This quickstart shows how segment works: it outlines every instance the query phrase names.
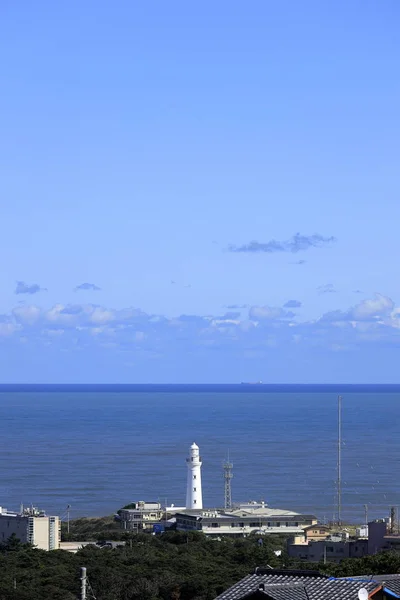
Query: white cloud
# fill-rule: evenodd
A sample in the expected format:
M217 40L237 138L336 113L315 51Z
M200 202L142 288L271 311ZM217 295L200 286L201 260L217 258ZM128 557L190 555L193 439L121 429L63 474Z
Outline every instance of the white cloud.
M143 347L149 352L167 356L178 352L192 353L206 347L241 353L264 351L269 347L296 348L320 347L326 349L355 347L362 343L387 344L399 343L400 335L400 308L395 307L393 300L381 294L377 294L372 298L366 299L345 311L338 310L327 313L317 320L302 321L291 312L280 307L251 306L248 316L237 313L228 313L222 316L184 315L170 318L160 315L151 315L135 308L116 310L102 306L87 304L66 305L59 303L49 308L42 309L35 305L18 305L11 313L0 318L0 334L3 344L12 339L18 340L25 338L38 344L46 342L60 348L106 346L129 352L141 352Z
M351 313L354 320L366 320L377 317L388 315L394 310L394 304L393 300L386 296L379 294L375 294L375 297L371 299L367 299L358 304L352 309Z
M286 311L282 308L278 307L260 306L252 306L249 311L249 315L250 319L257 320L272 320L285 318L294 316L294 312Z
M17 322L22 323L20 324L26 325L24 324L32 325L37 322L40 318L41 314L41 310L39 307L32 305L21 305L23 306L18 306L13 309L12 313Z
M48 322L52 324L59 325L72 325L78 322L78 315L67 311L65 306L61 304L57 304L43 314L44 319Z
M375 294L374 298L364 300L358 304L345 311L338 310L327 313L321 317L321 320L334 322L349 321L357 322L362 321L370 321L380 319L386 319L393 314L395 305L392 299L381 294Z
M101 307L95 307L89 316L89 320L93 323L106 323L111 321L114 320L114 313Z

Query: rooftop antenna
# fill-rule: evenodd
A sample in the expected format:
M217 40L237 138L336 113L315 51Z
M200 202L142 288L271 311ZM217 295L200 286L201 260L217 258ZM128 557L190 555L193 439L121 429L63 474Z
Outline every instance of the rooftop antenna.
M338 526L342 525L341 511L342 509L342 492L341 469L341 460L342 438L342 396L338 395L338 449L337 472L337 512Z
M233 477L232 471L233 467L233 463L230 462L229 455L229 450L228 452L228 457L227 461L223 463L225 487L224 488L224 505L225 509L231 509L232 507L231 481Z
M368 504L364 504L365 518L365 525L367 528L368 524Z

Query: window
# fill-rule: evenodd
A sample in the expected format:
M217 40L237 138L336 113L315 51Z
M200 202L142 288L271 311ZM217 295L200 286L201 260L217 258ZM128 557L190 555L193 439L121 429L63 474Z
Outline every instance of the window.
M281 523L280 522L276 522L275 526L276 524L276 527L280 527L281 525Z
M194 486L193 491L196 492L197 488L195 487Z
M296 527L300 526L299 525L298 521L297 523L296 521L294 525L296 526L294 527Z
M219 523L213 522L215 523L211 523L211 527L214 528L218 528L220 526Z
M192 502L195 504L198 502L195 500Z
M196 475L193 475L193 476L194 481L197 477Z
M255 522L251 522L249 526L252 527L258 527L259 525L259 523Z
M239 527L244 527L244 522L240 522L239 525Z
M290 525L289 521L288 523L287 521L285 524L286 527L289 527Z
M267 522L267 527L271 527L271 522Z

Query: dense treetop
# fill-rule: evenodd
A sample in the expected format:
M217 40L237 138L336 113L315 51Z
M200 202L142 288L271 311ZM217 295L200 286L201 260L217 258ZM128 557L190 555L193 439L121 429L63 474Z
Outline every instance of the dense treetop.
M156 536L145 534L126 536L126 546L115 549L100 548L93 545L85 547L76 554L61 551L45 552L19 543L14 537L0 548L0 600L76 600L79 596L80 580L80 567L84 565L97 600L212 600L220 593L249 573L257 566L316 568L335 576L346 576L370 573L397 573L400 569L400 555L393 553L384 553L362 559L348 559L337 565L331 564L323 565L289 562L284 549L287 540L282 536L265 536L261 545L256 535L248 538L212 540L197 532L181 533L172 531ZM275 550L282 550L281 556L276 556Z

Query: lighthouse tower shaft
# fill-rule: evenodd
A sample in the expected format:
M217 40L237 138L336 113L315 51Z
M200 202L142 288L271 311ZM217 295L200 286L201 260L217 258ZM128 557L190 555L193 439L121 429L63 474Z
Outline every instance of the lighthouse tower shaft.
M188 469L187 480L186 509L203 509L202 493L201 472L202 461L199 452L199 448L194 442L190 448L189 456L186 460Z

